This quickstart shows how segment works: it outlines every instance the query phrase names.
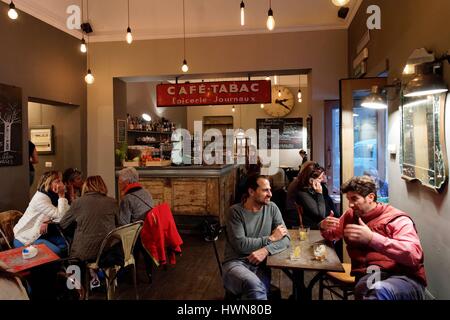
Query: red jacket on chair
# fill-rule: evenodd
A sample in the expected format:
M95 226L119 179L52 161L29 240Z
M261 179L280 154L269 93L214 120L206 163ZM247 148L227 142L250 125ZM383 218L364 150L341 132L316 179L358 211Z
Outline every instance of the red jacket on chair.
M175 253L181 253L181 246L183 242L177 230L169 205L167 203L163 203L153 208L153 209L148 213L140 234L142 243L144 247L149 253L157 265L162 264L167 264L167 255L166 250L168 251L169 255L168 259L170 264L175 264Z

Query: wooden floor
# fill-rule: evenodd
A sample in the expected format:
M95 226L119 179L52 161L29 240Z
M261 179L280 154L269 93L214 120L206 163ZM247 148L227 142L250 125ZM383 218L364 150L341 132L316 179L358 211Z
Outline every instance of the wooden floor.
M183 252L182 256L177 257L177 264L168 266L165 270L163 267L153 270L153 282L149 284L145 272L142 261L138 261L138 290L140 299L145 300L223 300L224 296L224 290L218 267L214 253L213 244L205 241L200 235L182 235L184 243L182 248ZM292 291L292 284L285 274L279 270L273 270L272 275L272 283L280 288L283 299L288 299ZM119 280L117 299L134 299L134 291L132 283L131 276L126 275ZM220 255L222 258L224 246L224 239L219 239L217 243ZM308 281L314 276L315 272L305 272L305 280ZM316 285L313 292L313 299L318 299L318 285ZM326 291L324 299L328 300L333 298ZM98 298L102 299L104 295L96 294L91 298Z

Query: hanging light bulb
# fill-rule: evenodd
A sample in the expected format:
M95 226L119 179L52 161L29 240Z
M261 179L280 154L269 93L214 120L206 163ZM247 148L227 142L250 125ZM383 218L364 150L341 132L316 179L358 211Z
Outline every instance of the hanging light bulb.
M183 58L184 56L183 63L181 69L184 73L188 72L189 69L186 58L186 44L185 25L185 1L183 0L183 54L184 52Z
M262 104L260 105L261 109L264 109L264 104Z
M131 44L133 40L133 37L131 32L131 28L129 27L128 26L127 31L126 40L128 44Z
M185 60L184 58L183 63L181 70L186 73L186 71L187 73L189 69L186 59Z
M129 0L127 1L128 5L128 25L127 29L126 40L128 44L131 44L133 40L133 38L130 26L130 2Z
M302 92L300 88L298 91L298 96L297 94L298 99L298 102L301 103L302 101Z
M85 75L85 80L87 84L93 84L95 79L94 80L94 76L92 74L91 69L88 69L88 72L86 76Z
M234 114L235 110L235 106L232 107L232 111Z
M240 4L240 14L241 22L241 26L244 26L245 24L245 5L243 0L242 0Z
M278 97L281 97L282 95L282 94L281 90L278 90Z
M349 3L350 0L332 0L332 3L336 6L340 7L344 6Z
M84 37L84 35L81 41L80 47L80 51L83 53L86 53L87 52L87 48L86 43Z
M271 8L271 0L269 0L269 5L268 16L266 24L267 28L271 31L274 30L275 26L275 21L273 15L273 10Z
M10 19L15 20L18 18L18 13L13 2L14 1L11 1L9 6L8 15Z

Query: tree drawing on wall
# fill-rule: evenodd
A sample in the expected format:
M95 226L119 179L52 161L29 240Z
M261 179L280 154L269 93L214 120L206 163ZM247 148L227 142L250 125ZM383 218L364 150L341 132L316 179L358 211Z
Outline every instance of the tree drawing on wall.
M17 87L1 84L0 85L0 166L14 166L21 165L23 160L22 159L22 90Z
M3 124L4 128L4 136L3 140L4 140L3 152L10 152L11 150L11 129L13 124L17 124L21 123L21 113L19 109L18 110L17 105L15 105L9 104L6 109L6 112L2 113L0 113L0 120Z

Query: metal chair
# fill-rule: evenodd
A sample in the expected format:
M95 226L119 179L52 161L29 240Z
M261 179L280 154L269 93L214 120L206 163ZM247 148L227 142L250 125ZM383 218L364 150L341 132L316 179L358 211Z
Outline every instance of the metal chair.
M216 242L221 234L226 231L226 227L221 225L217 222L212 223L206 220L204 222L204 239L208 242L212 242L216 259L218 266L221 278L222 279L223 272L222 268L222 264L217 248ZM281 292L279 288L271 284L270 286L270 290L268 294L268 300L281 300ZM239 300L241 297L232 293L225 289L225 295L224 300Z
M0 250L11 249L15 246L13 244L14 238L14 233L13 229L22 216L22 212L15 210L8 210L0 213Z
M143 221L138 221L117 228L108 233L101 245L95 262L86 264L85 280L86 286L86 296L85 294L86 301L89 297L89 292L90 288L89 279L89 270L93 270L96 272L100 270L104 271L106 278L107 299L110 300L114 297L115 290L117 283L117 275L120 270L129 266L133 266L133 279L136 297L136 299L139 299L136 281L136 265L133 251L135 244L143 225ZM120 242L123 250L123 265L101 266L101 258L108 254L108 250Z
M334 294L338 297L344 300L348 300L348 297L354 294L355 281L355 277L350 275L351 268L351 264L343 263L342 265L345 271L341 273L339 272L329 272L325 273L323 277L319 280L319 300L323 300L323 293L324 289L330 290L330 293ZM337 291L338 288L341 292Z

